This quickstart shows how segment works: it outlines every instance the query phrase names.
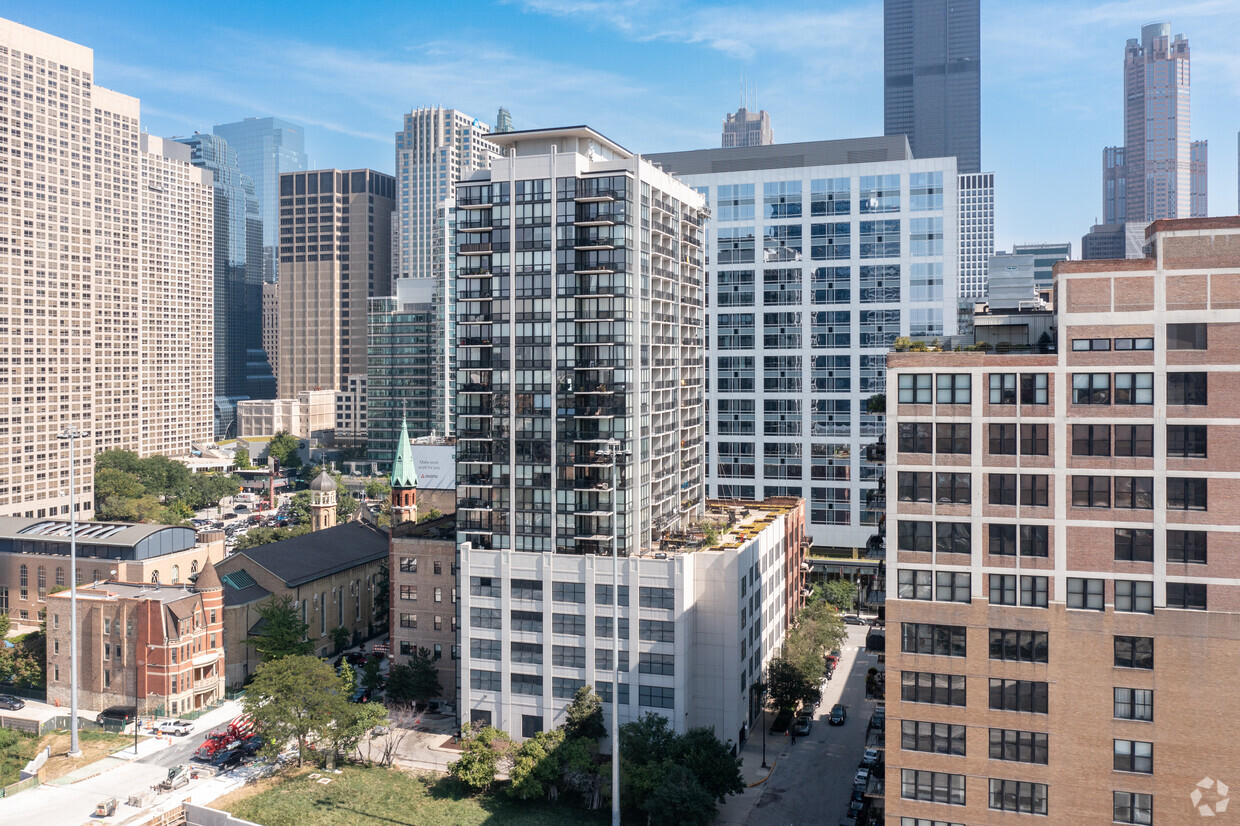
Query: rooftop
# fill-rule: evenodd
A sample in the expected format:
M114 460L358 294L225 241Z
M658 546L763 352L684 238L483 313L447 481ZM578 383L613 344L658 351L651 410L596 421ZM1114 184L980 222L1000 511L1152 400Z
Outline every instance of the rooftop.
M774 497L760 502L739 500L708 500L705 517L698 529L682 532L664 534L657 552L664 553L689 553L697 551L731 550L740 548L772 524L778 516L792 511L802 500L795 497ZM707 524L713 526L718 534L717 544L705 546Z
M193 548L197 541L195 532L192 528L151 523L126 523L77 521L72 532L77 544L94 550L85 553L99 554L99 548L112 548L117 552L104 555L128 559L144 559ZM56 554L68 554L70 545L71 523L67 520L0 517L0 552Z
M486 139L499 146L509 146L519 142L548 140L570 137L597 142L623 158L631 157L633 153L590 127L585 125L519 130L500 133L487 133Z
M236 552L217 565L221 579L226 584L225 595L229 594L228 583L238 569L246 568L246 559L281 578L288 588L326 577L362 564L385 559L388 553L388 537L386 532L365 522L351 521L333 527Z
M164 603L171 603L197 594L188 583L161 586L147 583L129 583L109 580L103 582L80 585L77 590L78 600L108 600L125 599L154 600ZM71 592L67 589L53 594L48 594L50 598L69 598Z
M645 159L660 166L672 175L691 175L785 168L912 160L913 156L906 135L894 135L834 140L775 144L760 146L719 148L650 154L644 155Z

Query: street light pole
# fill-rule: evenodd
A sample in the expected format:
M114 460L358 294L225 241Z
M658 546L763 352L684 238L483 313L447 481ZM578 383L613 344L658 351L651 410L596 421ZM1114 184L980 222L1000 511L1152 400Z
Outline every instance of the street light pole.
M71 743L68 755L71 759L80 757L82 753L79 746L78 717L78 642L77 597L76 522L75 467L76 463L75 450L76 440L86 434L72 426L68 426L57 438L68 441L70 462L69 473L70 551L70 598L71 606L70 629L70 663L71 703L70 720Z
M612 599L613 610L612 645L613 676L612 687L611 744L612 748L612 826L620 826L619 773L619 751L618 724L620 697L619 640L619 578L618 555L618 503L617 456L630 454L628 450L620 451L620 441L612 438L602 448L596 451L596 457L611 458L611 492L612 516L611 521L613 570Z

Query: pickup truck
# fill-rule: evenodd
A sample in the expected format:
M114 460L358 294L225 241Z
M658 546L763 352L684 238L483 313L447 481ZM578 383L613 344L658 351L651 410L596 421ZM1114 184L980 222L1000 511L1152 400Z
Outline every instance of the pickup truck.
M155 730L162 734L184 737L192 733L192 724L186 721L175 720L158 723Z

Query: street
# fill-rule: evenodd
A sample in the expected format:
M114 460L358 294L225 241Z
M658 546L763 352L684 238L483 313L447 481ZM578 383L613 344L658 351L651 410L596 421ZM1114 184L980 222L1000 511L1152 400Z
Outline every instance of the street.
M864 652L867 627L847 626L848 638L841 651L841 661L832 679L826 682L810 735L798 738L795 746L787 736L767 734L768 762L777 759L778 763L767 781L728 801L722 808L717 823L765 826L835 825L844 821L849 805L853 778L864 751L868 722L876 703L865 699L865 679L868 668L876 665L876 655ZM847 720L843 726L830 726L827 717L834 703L841 703L847 708ZM761 759L760 734L755 734L747 745L743 756L747 763L755 753L753 745L758 744L757 759Z

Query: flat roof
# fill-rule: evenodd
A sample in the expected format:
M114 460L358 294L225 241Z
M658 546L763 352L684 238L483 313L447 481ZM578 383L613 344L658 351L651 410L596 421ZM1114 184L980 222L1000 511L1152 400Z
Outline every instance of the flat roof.
M723 173L758 170L914 160L907 136L897 135L777 144L751 147L734 147L647 154L644 159L661 166L665 172L678 176Z
M523 140L536 139L549 139L557 137L574 137L595 140L606 145L615 152L626 157L632 157L634 153L586 125L575 125L558 127L520 130L498 133L487 133L484 138L499 146L510 145Z
M78 587L77 594L79 599L103 600L125 598L133 599L156 600L162 603L172 603L198 594L188 583L179 583L175 585L160 585L140 583L131 583L108 580L96 585L85 583ZM68 598L71 592L67 589L48 596L58 598Z

